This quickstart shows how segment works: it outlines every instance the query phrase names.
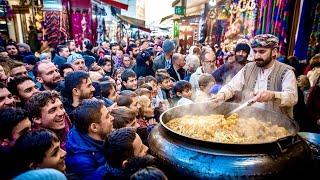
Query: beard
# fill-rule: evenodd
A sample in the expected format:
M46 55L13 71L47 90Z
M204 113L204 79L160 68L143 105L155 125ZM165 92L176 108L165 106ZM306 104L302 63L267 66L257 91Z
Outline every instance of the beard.
M56 89L60 82L60 81L56 82L47 82L45 85L51 89Z
M81 93L80 96L80 100L91 99L93 96L93 92L89 92L91 93Z
M272 60L271 52L268 58L264 60L265 59L259 58L255 59L256 65L259 67L264 67L268 65Z
M246 61L247 59L248 58L241 55L236 55L235 58L237 62L241 63Z
M136 59L139 53L135 54L132 54L132 56Z
M215 68L215 64L212 64L208 65L203 65L203 70L205 73L209 73L210 74L214 71L216 67Z

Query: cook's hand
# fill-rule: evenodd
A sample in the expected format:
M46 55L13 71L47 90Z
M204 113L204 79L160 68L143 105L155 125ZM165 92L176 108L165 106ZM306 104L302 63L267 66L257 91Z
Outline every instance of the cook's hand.
M219 93L215 95L213 95L211 99L214 101L220 102L218 101L224 101L225 99L225 94L223 93Z
M265 102L272 101L274 99L275 95L276 94L272 91L267 90L264 90L260 91L254 92L254 97L255 95L254 100L256 102Z

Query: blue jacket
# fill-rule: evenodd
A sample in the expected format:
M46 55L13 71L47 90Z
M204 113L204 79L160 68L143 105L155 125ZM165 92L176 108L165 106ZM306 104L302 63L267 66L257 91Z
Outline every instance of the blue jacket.
M60 67L61 65L66 63L67 61L67 59L63 57L58 55L59 54L56 54L52 61L56 66Z
M90 179L90 178L100 166L106 165L106 160L103 153L103 141L98 141L93 139L86 134L82 134L73 127L68 134L66 146L67 154L66 159L67 173L82 179L87 178L85 179Z
M129 177L126 177L126 175L122 169L114 168L109 165L107 163L103 166L102 166L99 168L97 170L94 174L94 175L89 178L91 180L108 179L119 179L117 180L125 179L129 179Z

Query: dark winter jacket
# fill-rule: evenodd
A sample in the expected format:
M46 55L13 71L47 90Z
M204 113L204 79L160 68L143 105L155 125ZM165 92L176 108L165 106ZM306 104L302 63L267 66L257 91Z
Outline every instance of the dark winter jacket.
M117 180L123 179L127 179L122 169L114 168L109 165L106 163L105 165L100 167L90 178L85 178L88 179L92 180L109 179L119 179Z
M63 57L58 55L57 53L52 61L56 66L60 67L61 65L66 63L67 61L67 59Z
M176 71L175 70L173 66L173 64L167 71L171 77L175 79L175 81L184 80L184 79L186 75L186 70L182 68L181 68ZM180 77L180 80L177 74L178 73Z
M212 75L217 83L224 84L231 80L243 67L242 65L236 62L234 64L226 63L221 66L216 70L212 73Z
M105 165L106 161L103 152L103 141L94 140L86 134L80 133L74 126L70 131L68 135L66 147L67 154L66 159L67 173L75 175L82 179L91 177L99 167Z
M154 71L152 69L152 61L150 59L150 54L147 52L143 52L139 54L138 55L136 59L136 63L132 68L135 72L138 78L142 76L144 77L149 75L154 76ZM146 63L149 62L150 66Z

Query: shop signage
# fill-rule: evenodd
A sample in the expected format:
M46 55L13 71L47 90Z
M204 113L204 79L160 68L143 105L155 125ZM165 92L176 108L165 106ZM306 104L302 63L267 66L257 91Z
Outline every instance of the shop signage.
M183 15L181 16L185 15L185 7L181 6L175 6L175 14L178 15Z
M25 6L24 4L24 6L18 5L12 5L12 9L14 14L28 14L29 13L29 9L30 7L29 6Z

